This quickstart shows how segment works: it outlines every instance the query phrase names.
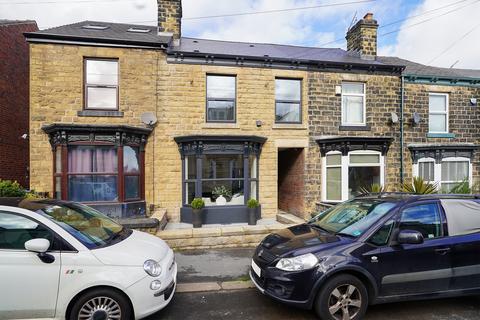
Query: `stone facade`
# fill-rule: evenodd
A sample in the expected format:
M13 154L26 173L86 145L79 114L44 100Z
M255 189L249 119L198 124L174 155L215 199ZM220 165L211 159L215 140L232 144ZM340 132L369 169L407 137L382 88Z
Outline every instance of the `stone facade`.
M322 175L320 147L315 138L321 136L370 137L390 137L394 139L386 157L385 168L385 182L390 191L396 191L400 183L399 164L400 145L399 140L399 124L390 124L390 116L391 112L399 113L401 100L400 89L400 76L390 76L358 74L324 73L310 73L308 90L310 98L309 103L309 153L306 158L306 194L307 212L314 212L320 200L322 185ZM341 127L341 110L342 106L341 95L336 95L335 88L341 85L343 81L361 82L365 84L366 104L366 127L361 129L361 131L350 128Z
M36 23L33 21L0 21L0 73L2 76L0 78L0 179L9 180L15 180L25 187L29 186L28 151L28 136L23 136L28 134L29 123L29 96L28 75L29 71L28 62L29 57L28 52L28 46L23 36L23 32L32 32L38 30Z
M390 192L400 190L400 124L391 123L391 113L400 114L401 98L401 78L397 75L388 75L288 70L268 68L233 67L168 63L164 51L158 50L97 47L48 44L31 44L31 116L30 120L31 187L40 192L52 192L53 159L48 137L42 130L42 126L54 123L97 124L119 124L141 126L140 115L145 112L155 113L159 120L147 142L145 158L145 199L152 210L166 210L169 221L179 221L182 204L182 163L175 137L193 135L253 135L267 138L259 160L259 199L262 206L262 217L274 217L279 207L279 169L279 151L288 148L303 149L304 159L295 166L295 179L290 179L291 185L303 179L303 185L295 188L303 191L304 197L294 205L298 215L307 216L318 209L322 187L321 150L316 138L320 136L364 137L382 137L394 139L385 158L385 185ZM470 98L480 96L479 88L463 86L443 86L428 84L405 83L404 164L405 182L412 178L412 157L407 145L414 143L479 143L479 110L470 104ZM83 57L119 58L120 107L123 117L80 116L83 109ZM236 75L237 81L237 98L236 123L206 123L206 74ZM276 77L302 79L302 124L275 124L275 81ZM341 126L341 97L335 90L344 81L365 83L366 92L366 126L360 130ZM428 92L448 92L450 97L450 131L455 138L428 138ZM477 154L473 161L473 179L479 179L479 159ZM419 113L422 120L418 126L412 126L413 111Z
M159 120L147 143L145 159L145 200L156 209L166 209L170 221L178 221L182 199L182 166L180 154L173 137L198 134L211 135L255 135L267 138L260 157L259 168L259 186L263 217L274 217L277 212L277 157L279 148L308 147L307 112L303 112L303 125L285 125L275 124L275 77L303 78L303 110L307 110L308 103L307 84L307 74L301 71L209 66L167 64L164 51L43 44L31 44L31 151L32 189L52 193L53 157L48 137L40 127L53 123L100 124L120 124L141 126L140 115L145 112L154 112ZM119 87L120 111L124 113L124 117L79 117L78 112L83 110L83 57L118 58L120 71ZM206 75L211 73L237 75L237 122L233 124L214 124L205 122L206 84ZM263 123L257 127L257 120Z
M449 85L405 83L405 148L404 152L405 158L405 179L412 179L412 155L407 146L413 144L437 144L446 146L450 145L470 143L477 145L480 143L480 111L477 105L472 105L470 99L480 96L480 87ZM429 116L429 93L444 93L448 94L449 100L449 132L452 137L433 137L428 134L429 128L428 122ZM474 184L479 182L480 174L480 155L476 151L472 160L472 175ZM413 113L419 113L421 121L419 125L412 125Z

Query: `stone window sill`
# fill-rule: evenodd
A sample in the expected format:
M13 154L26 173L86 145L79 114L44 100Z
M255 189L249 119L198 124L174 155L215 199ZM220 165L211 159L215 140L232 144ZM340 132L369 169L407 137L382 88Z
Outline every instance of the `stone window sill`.
M274 125L273 123L272 129L278 129L295 130L307 130L307 128L304 124L298 123L275 123Z
M238 124L236 123L204 123L202 127L204 129L238 129L240 128Z
M339 126L339 131L370 131L371 129L371 127L369 126L354 126L343 125Z
M83 110L77 112L77 115L83 117L122 117L124 116L124 112L116 111L96 110Z
M449 139L455 138L455 134L451 133L428 133L427 136L427 138L451 138Z

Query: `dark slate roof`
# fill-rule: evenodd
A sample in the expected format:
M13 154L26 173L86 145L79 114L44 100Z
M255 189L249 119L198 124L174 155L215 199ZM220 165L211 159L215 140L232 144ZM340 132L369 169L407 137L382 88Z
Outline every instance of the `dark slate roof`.
M197 55L213 55L218 57L225 56L270 59L322 62L328 62L352 64L379 65L377 66L392 65L403 66L403 64L385 63L380 61L361 59L358 54L352 53L339 48L321 48L261 43L250 43L200 39L183 37L181 40L180 45L170 48L169 52L173 54L178 53Z
M406 75L429 76L445 78L465 78L480 79L480 70L468 69L445 68L429 66L396 57L388 57L380 56L376 59L384 63L401 64L405 66L404 74Z
M120 45L133 45L158 47L168 45L171 39L169 36L159 35L156 26L150 26L130 24L103 22L99 21L84 21L76 23L24 34L29 41L48 40L71 41L102 43L108 43ZM106 26L106 29L96 30L82 28L87 25L95 25ZM149 33L139 33L126 31L131 28L150 29Z

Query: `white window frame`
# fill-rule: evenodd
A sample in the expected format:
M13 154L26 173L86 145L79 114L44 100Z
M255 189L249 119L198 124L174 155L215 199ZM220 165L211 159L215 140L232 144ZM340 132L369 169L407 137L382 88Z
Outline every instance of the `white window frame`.
M436 168L437 164L434 158L428 157L425 158L422 158L418 160L418 163L413 165L412 169L413 173L412 171L414 177L419 177L419 163L433 162L434 166L434 180L428 181L426 182L433 183L438 182L440 178L439 173L441 176L441 170L440 173L437 167Z
M344 81L343 81L341 85L342 85L341 102L341 122L342 126L366 126L366 84L362 82ZM344 96L349 96L362 97L363 99L363 122L361 123L351 123L345 122L345 109L344 100ZM344 94L343 89L343 84L350 84L363 85L363 94Z
M442 134L449 133L449 94L447 93L438 93L430 92L429 95L429 118L428 123L429 129L428 133L438 134ZM446 131L430 131L430 120L431 122L430 116L433 115L446 115L446 125L445 127ZM445 111L431 111L430 108L430 96L440 96L445 97L446 106Z
M428 158L423 158L419 159L417 163L412 166L412 172L414 177L418 177L419 173L419 167L418 163L424 162L434 162L434 177L435 177L434 181L427 181L431 183L436 183L438 187L438 190L442 190L442 183L459 183L462 181L442 181L442 162L469 162L468 170L469 170L468 174L469 186L472 187L473 179L473 171L472 173L473 166L470 158L462 157L451 157L443 158L441 162L437 163L433 158L426 157Z
M331 165L327 166L326 161L327 155L341 154L341 152L337 151L333 151L326 153L326 156L322 156L322 183L321 198L323 202L334 203L340 203L345 201L349 199L349 167L380 167L380 184L384 187L385 179L385 157L380 153L382 152L367 150L358 150L349 152L348 155L342 155L341 159L341 176L342 196L342 200L333 200L327 199L327 168L336 167L340 167L340 165ZM350 164L350 155L379 155L379 163L372 163Z

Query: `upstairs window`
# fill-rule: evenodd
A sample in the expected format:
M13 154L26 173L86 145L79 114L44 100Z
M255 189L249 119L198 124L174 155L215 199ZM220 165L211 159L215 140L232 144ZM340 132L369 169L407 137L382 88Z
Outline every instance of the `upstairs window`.
M118 60L100 59L85 59L85 74L84 78L85 94L85 109L102 110L118 110Z
M448 94L430 93L429 96L429 133L448 133L449 130L448 125L449 120L448 109Z
M216 75L207 75L207 97L206 116L207 122L235 122L236 106L236 76Z
M301 102L301 90L302 84L301 80L295 79L276 79L275 84L275 121L278 123L302 123Z
M347 126L366 126L365 95L365 83L361 83L343 82L342 85L342 125Z

